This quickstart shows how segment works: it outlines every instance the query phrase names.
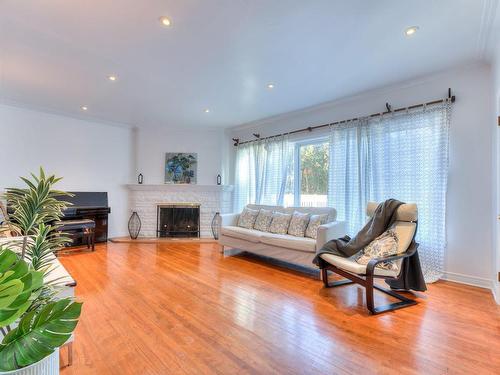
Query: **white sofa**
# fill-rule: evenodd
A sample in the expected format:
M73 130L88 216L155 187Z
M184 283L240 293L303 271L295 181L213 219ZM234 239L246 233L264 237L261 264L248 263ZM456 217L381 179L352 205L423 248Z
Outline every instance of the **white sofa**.
M336 210L328 207L317 208L301 207L291 207L256 205L251 204L246 206L251 209L258 210L262 208L285 213L292 213L296 211L303 213L316 214L328 214L327 224L320 225L316 239L305 237L298 237L287 234L283 235L243 228L237 226L239 213L227 214L221 215L219 242L222 252L228 247L268 257L296 265L312 268L315 267L312 262L317 251L328 241L332 239L344 236L346 233L345 223L336 221Z

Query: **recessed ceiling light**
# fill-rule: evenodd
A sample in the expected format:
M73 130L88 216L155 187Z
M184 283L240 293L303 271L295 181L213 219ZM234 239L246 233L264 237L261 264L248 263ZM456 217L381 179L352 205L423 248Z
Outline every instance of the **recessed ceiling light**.
M268 83L270 84L267 84L267 88L270 89L272 89L276 86L272 83Z
M109 75L108 78L110 81L116 81L118 79L116 75Z
M88 110L88 107L86 106L81 106L81 108L80 106L81 110L86 111Z
M408 27L404 32L407 37L413 36L419 29L419 27L417 26L411 26L413 27Z
M208 108L203 111L206 113L210 113L210 108L209 110Z
M162 26L167 27L171 26L171 21L167 16L163 16L159 18L160 22Z

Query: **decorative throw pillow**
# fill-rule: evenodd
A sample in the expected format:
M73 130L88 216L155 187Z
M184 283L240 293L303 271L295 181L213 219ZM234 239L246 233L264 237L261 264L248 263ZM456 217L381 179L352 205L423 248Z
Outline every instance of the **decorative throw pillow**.
M289 225L292 215L278 212L274 212L272 217L272 221L270 226L269 228L269 232L277 234L286 234L288 230Z
M398 252L398 244L399 240L395 230L389 229L374 240L363 249L355 259L360 264L366 265L371 259L385 256L396 255ZM395 271L398 271L398 265L394 262L390 261L380 263L376 266L377 268Z
M316 239L319 226L326 223L328 219L328 215L326 214L322 214L320 215L311 215L309 222L309 223L305 232L305 236L311 238Z
M255 210L247 208L244 208L243 212L240 214L237 225L244 228L251 229L253 228L254 224L259 213L259 210Z
M272 219L273 214L272 210L260 209L254 225L254 229L265 232L268 232Z
M304 237L307 226L308 226L310 215L306 213L302 213L295 211L292 216L289 226L288 230L288 234L299 237Z

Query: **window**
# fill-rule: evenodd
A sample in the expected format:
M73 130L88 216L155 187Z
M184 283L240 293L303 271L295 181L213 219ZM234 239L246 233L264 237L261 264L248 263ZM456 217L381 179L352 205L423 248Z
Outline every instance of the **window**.
M316 207L323 207L327 205L328 193L329 144L328 140L323 139L319 140L296 143L294 151L294 174L288 179L284 205L289 206Z
M368 201L380 202L390 198L417 203L419 215L419 226L416 239L419 244L419 253L426 281L436 281L442 274L446 241L446 192L448 173L448 139L451 111L451 101L445 103L415 108L374 118L369 117L350 121L331 127L328 138L291 142L287 136L276 137L244 144L238 147L236 158L235 209L241 209L246 203L310 207L330 206L336 208L338 221L346 221L348 235L355 235L366 222L365 210Z

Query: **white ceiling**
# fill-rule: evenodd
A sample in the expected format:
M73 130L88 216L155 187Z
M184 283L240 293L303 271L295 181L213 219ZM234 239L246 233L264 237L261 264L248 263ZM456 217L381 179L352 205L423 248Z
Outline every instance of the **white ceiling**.
M135 126L153 126L179 129L197 127L209 128L234 126L270 116L307 107L377 87L419 76L483 58L492 22L491 12L497 0L343 0L69 0L0 0L0 94L3 102L75 116ZM403 35L404 28L418 24L420 31L409 39ZM171 28L162 28L157 20L165 14L172 20ZM111 73L119 75L118 82L110 82L106 77ZM270 82L276 83L275 89L269 91L265 86ZM88 105L89 111L81 112L80 105Z

